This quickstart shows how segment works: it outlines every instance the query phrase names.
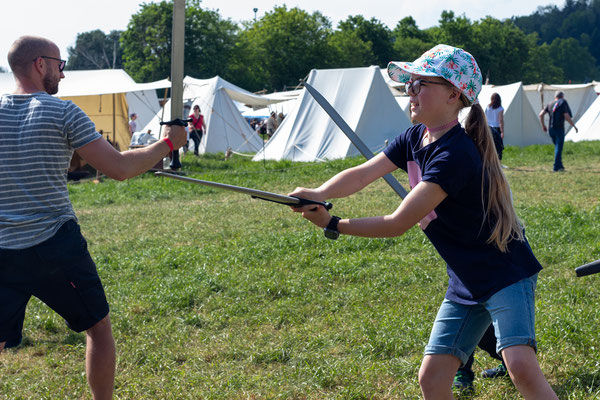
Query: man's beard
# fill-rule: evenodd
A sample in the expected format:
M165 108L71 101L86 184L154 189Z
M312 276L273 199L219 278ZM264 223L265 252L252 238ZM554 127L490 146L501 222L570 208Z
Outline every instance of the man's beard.
M59 80L55 80L50 74L46 74L43 79L44 88L45 90L48 94L53 95L57 93L58 91Z

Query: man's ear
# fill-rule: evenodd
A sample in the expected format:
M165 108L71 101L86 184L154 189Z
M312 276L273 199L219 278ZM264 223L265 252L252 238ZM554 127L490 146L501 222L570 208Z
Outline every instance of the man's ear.
M38 72L39 74L43 75L45 71L45 67L44 60L43 61L42 57L38 57L33 63L33 67L34 71Z

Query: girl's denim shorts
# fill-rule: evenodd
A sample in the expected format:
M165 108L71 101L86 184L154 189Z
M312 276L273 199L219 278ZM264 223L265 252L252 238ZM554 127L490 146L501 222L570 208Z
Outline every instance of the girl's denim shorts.
M534 295L537 281L537 274L515 283L497 292L486 301L475 305L463 305L445 298L436 317L430 336L429 342L425 349L425 355L442 354L448 354L456 356L464 365L475 348L489 325L493 324L497 341L496 349L499 355L504 348L519 345L527 345L537 350L534 325L535 315Z

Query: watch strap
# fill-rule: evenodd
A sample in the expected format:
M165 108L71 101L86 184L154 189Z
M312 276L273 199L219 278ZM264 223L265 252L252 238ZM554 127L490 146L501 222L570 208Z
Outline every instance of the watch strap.
M332 216L326 228L324 228L332 231L336 231L339 232L338 229L338 224L341 218L337 216Z

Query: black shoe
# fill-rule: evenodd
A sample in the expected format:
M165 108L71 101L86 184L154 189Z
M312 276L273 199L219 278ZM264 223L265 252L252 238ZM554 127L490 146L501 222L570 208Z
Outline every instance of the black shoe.
M496 378L508 376L508 373L505 365L502 362L497 368L487 369L482 372L482 377L485 378Z
M474 391L474 383L473 385L474 378L465 373L461 371L458 371L454 378L453 384L453 388L457 389L464 393L469 393Z

